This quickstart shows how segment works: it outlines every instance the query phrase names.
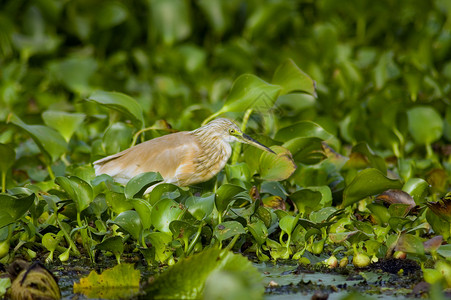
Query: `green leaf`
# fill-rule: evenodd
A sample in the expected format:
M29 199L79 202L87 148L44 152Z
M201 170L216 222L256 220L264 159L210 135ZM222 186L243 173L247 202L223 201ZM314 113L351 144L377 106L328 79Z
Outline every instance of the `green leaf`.
M221 215L224 211L226 211L230 203L235 199L234 197L240 193L246 191L245 189L239 186L230 184L224 184L220 186L216 192L215 204L218 211Z
M260 177L262 180L273 181L280 181L284 180L288 178L293 174L297 167L293 160L290 152L286 149L282 147L278 146L272 146L271 148L276 154L271 153L267 152L263 152L260 157L259 170Z
M100 275L93 270L87 277L81 278L79 283L75 282L74 285L74 293L80 293L89 298L116 299L121 298L131 298L139 293L140 271L134 269L133 264L122 263L124 264L119 264L112 268L106 270Z
M1 206L0 215L0 228L15 222L23 216L30 208L33 204L36 198L35 194L30 195L22 198L16 198L12 196L5 194L0 194L0 208Z
M68 143L71 138L73 134L85 119L86 115L81 113L71 113L60 111L45 111L42 113L42 117L46 125L58 131L64 138Z
M252 223L248 223L247 228L254 238L259 245L263 245L265 243L268 236L268 230L263 221L259 219L255 219Z
M243 234L247 233L242 225L242 224L236 221L228 221L220 223L216 226L213 233L216 238L221 242L236 235Z
M95 102L106 107L117 111L121 113L126 117L130 119L136 127L141 129L144 125L143 110L139 103L134 99L127 95L120 93L116 92L96 91L87 99L90 101Z
M109 126L105 132L103 136L103 143L106 155L110 155L115 154L130 147L130 143L133 137L133 129L128 125L124 123L120 122L116 122Z
M410 234L402 234L399 239L397 244L395 248L395 251L403 251L403 252L415 254L420 255L424 255L424 248L422 240L418 237Z
M369 168L361 171L357 175L349 185L345 189L343 193L343 206L345 207L350 205L366 197L377 194L389 189L399 189L403 186L399 180L393 180L386 177L382 172L378 170L373 168Z
M8 145L4 144L0 144L0 158L1 156L0 163L0 172L6 172L11 168L15 161L15 154L16 156L15 150Z
M177 202L171 199L162 199L155 204L152 209L151 214L152 225L158 230L166 233L171 234L169 226L172 221L180 219L184 212Z
M439 245L441 246L437 249L437 253L444 257L448 259L451 258L451 244L446 244L448 245Z
M88 183L81 179L75 176L70 176L66 177L57 177L54 182L62 187L75 204L78 212L81 212L88 207L93 200L93 192L92 187Z
M316 90L316 84L314 80L313 80L297 66L293 60L288 59L280 65L279 65L273 76L272 84L279 85L282 87L281 95L288 94L294 92L304 92L313 96L316 98L317 97Z
M159 173L155 172L145 172L147 173L142 173L134 177L126 184L124 192L126 197L130 199L137 197L142 197L147 188L159 182L163 181L162 177Z
M152 207L148 201L141 199L133 199L132 201L133 207L139 215L142 225L144 229L148 229L152 226L151 219L151 213Z
M244 299L259 299L263 296L264 288L261 282L261 276L259 273L246 258L238 254L213 248L211 248L193 256L181 260L177 263L170 267L157 278L145 290L146 294L156 299L197 299L202 297L207 279L213 274L220 271L233 272L236 274L240 273L240 280L249 286L243 291L245 295ZM223 284L220 280L212 287L210 286L206 289L217 288L223 288ZM228 293L234 293L237 288L232 286L228 289Z
M152 14L150 20L150 31L156 33L162 40L165 45L171 45L178 41L182 40L188 37L191 33L190 8L189 2L184 0L150 0L149 3Z
M294 229L298 221L300 215L297 215L296 217L288 215L285 216L279 220L279 226L281 230L290 235L291 235L291 233Z
M112 223L117 225L130 234L134 239L139 241L142 233L143 229L139 215L136 211L130 210L121 213L113 220L115 221L109 221Z
M113 236L115 237L111 237L104 240L100 243L96 245L95 246L94 248L99 250L108 251L116 255L120 255L123 253L124 249L124 241L122 237L118 236Z
M154 253L154 257L156 261L160 263L164 263L167 260L172 256L172 252L169 247L168 247L172 240L172 235L164 232L151 232L148 236L149 239L152 245L151 249L155 251Z
M438 140L442 135L443 131L443 120L440 115L433 107L427 106L418 106L413 108L412 108L407 111L408 120L409 132L414 139L417 144L424 145L429 145L434 142Z
M425 198L428 192L429 188L429 183L423 179L419 178L410 178L404 185L402 189L405 192L411 195L417 205L419 205L425 203Z
M314 137L301 137L299 138L294 138L284 143L281 147L287 148L293 155L295 161L300 163L312 165L318 163L327 157L324 151L322 143L322 139Z
M171 231L174 238L183 240L185 244L185 249L187 249L189 240L197 231L197 227L185 221L177 220L175 220L170 223L169 227Z
M254 75L249 74L245 74L238 77L235 81L228 96L224 105L219 112L214 115L218 115L227 112L243 112L249 109L256 110L260 112L266 112L272 108L281 90L281 87L276 85L272 85L266 82Z
M185 203L186 207L187 207L190 214L198 220L202 220L210 216L214 208L215 202L215 194L211 193L207 193L199 197L197 197L193 196L187 199Z
M313 122L309 121L302 121L297 123L283 128L278 131L275 136L275 140L283 142L287 142L294 138L307 137L315 137L324 140L328 140L334 137L328 132L319 125Z
M20 119L16 115L11 115L10 122L16 125L24 130L28 132L48 161L49 164L57 160L61 155L67 151L67 144L63 137L62 137L60 133L52 128L42 125L27 125Z
M87 55L86 57L70 57L58 60L51 60L48 67L51 74L70 90L84 97L93 90L94 87L91 82L91 79L98 69L98 62L91 56Z

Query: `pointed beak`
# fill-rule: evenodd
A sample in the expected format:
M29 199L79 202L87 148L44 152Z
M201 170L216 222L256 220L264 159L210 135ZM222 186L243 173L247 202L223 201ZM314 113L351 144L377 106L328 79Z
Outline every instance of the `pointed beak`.
M248 144L256 147L263 150L271 153L276 154L276 153L269 148L262 144L257 141L246 134L245 135L243 132L241 141Z

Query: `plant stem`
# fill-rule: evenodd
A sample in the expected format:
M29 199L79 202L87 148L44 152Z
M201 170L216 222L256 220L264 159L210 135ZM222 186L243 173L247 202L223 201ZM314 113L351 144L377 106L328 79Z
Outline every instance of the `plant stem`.
M47 165L47 169L50 177L52 179L50 180L55 180L55 176L53 172L53 170L52 170L50 165Z
M231 164L233 165L237 163L241 152L241 143L235 143L233 151L232 161ZM248 109L245 113L241 126L241 131L244 132L247 126L248 121L253 111L253 109Z
M201 234L201 233L204 223L202 222L199 226L198 230L195 236L191 242L188 248L188 250L186 254L186 256L189 256L190 254L194 249L195 245L199 239Z
M4 171L2 171L2 176L1 180L2 184L2 193L5 193L6 191L6 172Z
M240 236L240 234L238 234L234 236L232 240L227 246L225 249L226 250L231 250Z

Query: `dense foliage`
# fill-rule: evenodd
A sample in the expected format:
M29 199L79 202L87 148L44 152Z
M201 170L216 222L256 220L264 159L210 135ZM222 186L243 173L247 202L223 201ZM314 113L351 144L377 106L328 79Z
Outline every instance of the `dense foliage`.
M451 6L448 0L422 1L360 0L342 1L251 1L189 0L107 1L11 0L0 3L0 165L2 192L0 196L0 261L5 264L20 256L31 260L44 254L48 262L86 253L94 263L96 251L112 252L120 263L123 253L137 250L150 265L170 264L210 248L219 247L254 255L260 260L295 259L305 263L326 260L332 266L336 257L362 267L385 257L406 255L422 263L429 262L423 271L428 283L442 282L449 287L451 246L451 201L440 198L450 191L451 91ZM234 146L234 155L223 171L211 181L187 189L161 183L148 197L141 194L146 187L161 180L157 173L144 173L123 187L105 175L95 177L91 162L122 150L138 142L180 130L191 130L219 115L239 121L245 131L277 152L277 156L249 147Z

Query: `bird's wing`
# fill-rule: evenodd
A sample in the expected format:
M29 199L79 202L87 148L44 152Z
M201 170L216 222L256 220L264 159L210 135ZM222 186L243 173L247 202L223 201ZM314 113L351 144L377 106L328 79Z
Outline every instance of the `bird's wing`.
M109 156L94 162L94 166L96 170L96 175L103 174L107 174L115 178L117 182L125 183L134 176L144 172L160 172L166 182L177 182L177 176L180 176L180 172L194 172L194 167L193 163L200 148L196 138L188 132L179 132L156 138L140 144L116 154Z

